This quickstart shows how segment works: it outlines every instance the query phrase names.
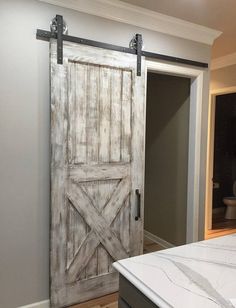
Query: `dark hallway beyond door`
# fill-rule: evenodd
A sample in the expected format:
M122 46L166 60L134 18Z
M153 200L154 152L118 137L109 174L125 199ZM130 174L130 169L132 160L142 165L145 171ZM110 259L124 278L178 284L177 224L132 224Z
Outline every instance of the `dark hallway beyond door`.
M233 196L233 185L236 180L236 93L220 95L216 96L215 109L214 147L213 177L213 199L212 206L213 210L212 223L212 229L217 230L236 228L236 221L225 219L225 215L226 207L223 201L223 198Z

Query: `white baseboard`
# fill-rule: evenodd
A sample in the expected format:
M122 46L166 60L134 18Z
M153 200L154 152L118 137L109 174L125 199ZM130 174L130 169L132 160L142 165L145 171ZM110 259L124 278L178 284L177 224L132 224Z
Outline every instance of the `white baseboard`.
M28 305L17 307L20 308L50 308L50 302L49 300L45 300L40 302L30 304Z
M145 230L144 231L144 236L150 240L156 243L164 248L171 248L175 247L174 245L155 235Z
M174 245L166 241L151 233L145 230L144 231L144 236L149 239L156 243L164 248L170 248L175 247ZM50 302L49 300L45 300L40 302L29 304L30 305L20 306L17 308L50 308Z

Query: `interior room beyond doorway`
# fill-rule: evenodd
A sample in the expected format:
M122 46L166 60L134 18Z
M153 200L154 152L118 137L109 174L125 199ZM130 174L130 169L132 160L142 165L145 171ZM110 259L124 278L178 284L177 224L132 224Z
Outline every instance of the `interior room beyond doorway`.
M144 252L149 252L160 249L185 244L186 240L187 198L188 160L189 132L190 89L190 79L177 76L148 72L147 79L147 101L146 124L146 147L145 170L145 204L144 209L145 215L144 230Z

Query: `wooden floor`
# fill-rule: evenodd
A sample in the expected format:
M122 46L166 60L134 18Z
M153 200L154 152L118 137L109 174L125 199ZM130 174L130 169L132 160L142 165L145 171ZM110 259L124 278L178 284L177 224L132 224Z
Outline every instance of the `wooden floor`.
M117 303L118 297L118 293L115 293L105 296L83 303L71 306L68 308L118 308L118 301Z
M157 251L162 250L165 248L156 243L145 237L144 239L144 243L143 252L144 254L153 252Z
M205 239L209 239L211 238L218 237L230 234L236 233L236 220L232 220L226 219L224 217L224 212L221 213L213 215L212 222L212 228L211 230L207 230L205 234Z
M220 217L215 217L217 218L213 219L212 228L214 230L222 230L235 229L236 227L236 220L234 219L225 219L223 215Z
M118 297L118 293L115 293L89 301L79 304L68 307L69 308L118 308L118 301L117 303ZM163 247L146 238L144 238L144 246L143 250L144 254L146 253L150 253L156 251L164 249Z

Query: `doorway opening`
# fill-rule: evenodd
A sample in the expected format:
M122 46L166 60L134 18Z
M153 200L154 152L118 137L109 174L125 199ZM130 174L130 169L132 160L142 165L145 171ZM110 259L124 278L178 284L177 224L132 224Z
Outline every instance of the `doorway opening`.
M207 223L206 238L219 236L236 232L236 88L233 93L231 88L231 91L225 93L220 91L217 93L211 94L211 113L209 137L209 164L207 211L208 220Z
M190 243L204 239L205 211L204 212L205 190L206 184L205 179L200 176L206 169L206 159L204 154L206 151L207 137L205 133L205 129L207 118L203 116L203 112L207 112L207 105L203 98L203 83L205 78L207 78L207 71L188 67L180 65L176 65L150 60L146 60L146 75L153 73L176 78L176 77L185 79L189 86L188 88L189 102L189 109L187 121L188 125L188 133L185 132L189 139L184 141L188 143L185 172L187 168L187 185L182 185L186 190L185 201L188 200L185 204L185 218L181 217L185 223L182 227L182 234L185 229L185 238L179 236L178 240L171 239L172 243L163 238L158 243L164 248L168 248L173 246L182 243ZM167 186L165 192L169 194L173 191L171 177L167 182ZM164 226L165 230L173 224L172 218L166 220ZM146 230L145 233L152 242L158 238L156 236L152 237L152 233ZM154 191L158 189L157 185L153 182ZM174 90L167 87L168 93ZM148 185L146 177L145 189L145 191ZM178 185L182 180L182 178L178 178ZM167 153L162 152L163 158ZM145 201L149 197L146 193ZM179 125L184 124L180 121ZM177 216L173 215L175 220ZM164 210L168 210L167 206ZM154 220L156 225L158 222ZM153 202L156 203L154 198ZM154 116L154 122L156 121Z
M189 130L190 94L190 78L169 75L156 72L147 72L146 125L146 142L145 165L145 190L144 213L144 252L150 252L185 244L186 244L187 220L187 201L188 167Z

